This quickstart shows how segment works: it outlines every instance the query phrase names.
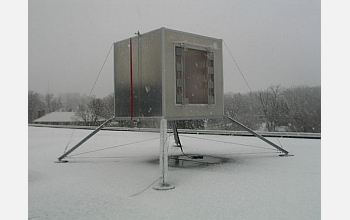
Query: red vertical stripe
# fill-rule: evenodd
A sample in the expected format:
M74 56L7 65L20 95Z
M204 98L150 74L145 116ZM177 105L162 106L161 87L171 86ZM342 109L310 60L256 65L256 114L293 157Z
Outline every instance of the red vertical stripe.
M130 37L130 117L132 121L133 117L133 111L134 113L133 108L133 84L132 67L132 40Z

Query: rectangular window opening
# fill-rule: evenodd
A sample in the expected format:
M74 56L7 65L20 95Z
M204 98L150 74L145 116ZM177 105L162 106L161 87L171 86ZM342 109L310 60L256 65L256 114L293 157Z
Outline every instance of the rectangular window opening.
M200 50L188 48L184 49L183 47L175 47L175 57L176 79L176 104L215 104L214 87L214 53L204 50Z

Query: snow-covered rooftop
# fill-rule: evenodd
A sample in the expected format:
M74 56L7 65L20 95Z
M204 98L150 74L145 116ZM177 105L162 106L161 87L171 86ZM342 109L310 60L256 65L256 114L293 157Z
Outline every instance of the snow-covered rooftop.
M28 127L28 170L29 174L28 193L28 219L187 219L288 219L309 220L321 218L321 139L313 139L270 138L270 140L280 144L295 156L289 157L279 157L276 150L255 137L221 136L215 135L180 134L184 152L189 155L202 155L220 159L221 162L213 164L199 161L188 167L169 166L169 182L175 184L175 189L167 191L159 191L152 189L160 175L158 160L159 156L159 133L102 130L72 153L68 163L54 163L64 152L91 132L87 130L55 128ZM170 158L182 155L180 149L174 146L174 138L169 134L168 138Z

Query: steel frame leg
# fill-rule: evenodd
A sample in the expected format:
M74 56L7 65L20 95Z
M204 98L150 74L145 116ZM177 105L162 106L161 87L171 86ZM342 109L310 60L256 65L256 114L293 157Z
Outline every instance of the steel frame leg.
M62 159L66 157L80 146L89 139L102 129L104 126L112 120L115 118L113 117L107 120L102 124L98 127L91 133L82 140L69 150L59 157L57 162L68 162L66 161L62 161Z
M178 147L182 147L182 146L179 136L177 128L177 124L176 121L173 121L173 132L175 143Z
M289 152L284 149L280 147L274 143L270 141L264 137L257 133L252 130L239 122L230 117L226 116L225 117L227 118L231 121L235 123L235 124L241 126L239 127L243 128L255 136L267 143L273 147L284 153L284 155L279 155L282 156L288 156Z

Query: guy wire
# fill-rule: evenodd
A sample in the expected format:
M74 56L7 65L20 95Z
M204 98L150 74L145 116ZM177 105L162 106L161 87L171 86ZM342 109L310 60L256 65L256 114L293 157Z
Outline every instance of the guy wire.
M229 53L236 66L240 73L247 86L249 89L251 94L253 94L253 92L247 81L242 72L236 61L233 56L227 45L225 41L223 41L225 46ZM259 100L260 105L263 111L264 108L263 103L262 104ZM258 97L256 93L255 95ZM281 147L281 144L280 145Z
M228 47L229 46L227 46L225 41L223 41L225 46L229 53L236 66L245 82L248 87L250 91L251 93L252 91L252 90L244 76L236 61L233 56Z
M114 44L112 42L112 44L107 55L101 68L95 81L89 94L89 98L90 97L92 93L96 83L100 75L107 60L107 57L108 59L110 53L112 49Z
M128 143L119 145L110 147L108 147L100 149L89 151L84 152L72 155L71 156L81 155L84 154L100 151L114 148L130 145L144 142L154 140L159 139L159 137L155 138L139 141L130 143Z
M264 149L273 150L275 150L270 148L257 146L251 145L238 143L223 141L210 139L204 138L194 137L186 135L182 135L182 136L191 138L198 139L206 140L215 142L224 143L238 145L250 147L259 148Z
M101 73L108 58L111 51L113 47L114 43L113 42L110 48L104 61L102 66L94 83L89 94L89 98L90 97L96 84L97 80L98 80ZM74 126L74 128L69 139L64 151L65 153L70 142L74 132L76 128Z
M68 147L72 137L74 133L75 129L74 128L70 136L67 144L64 150L64 154L65 153Z

